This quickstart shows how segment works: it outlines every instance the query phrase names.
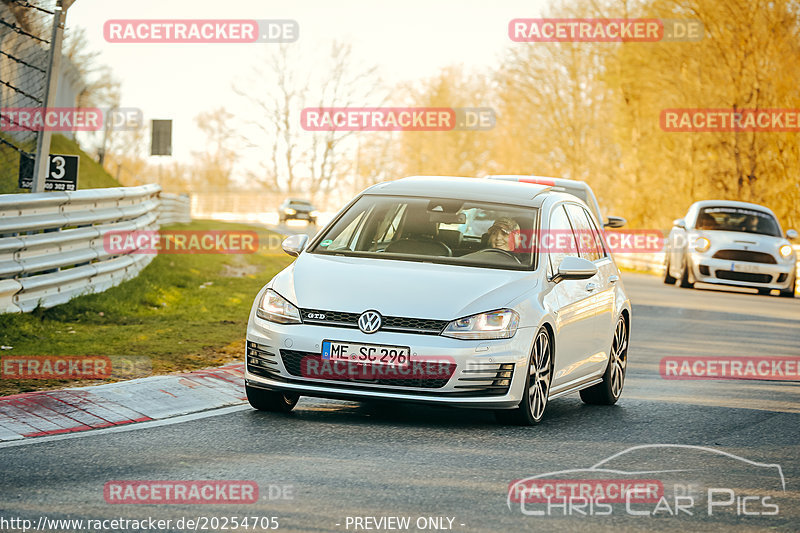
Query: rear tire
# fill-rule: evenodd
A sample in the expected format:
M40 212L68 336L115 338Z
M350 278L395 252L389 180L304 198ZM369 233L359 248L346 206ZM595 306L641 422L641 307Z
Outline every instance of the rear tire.
M664 284L673 285L676 283L677 279L671 276L669 272L670 270L670 263L667 255L663 280Z
M694 288L694 282L691 278L691 274L688 263L688 259L684 258L683 268L682 269L680 281L680 287L685 288Z
M275 391L270 391L252 387L245 385L245 388L248 401L253 408L262 411L288 413L295 407L299 399L299 394L286 393Z
M504 410L495 410L495 416L497 421L503 424L526 426L536 425L542 421L546 409L550 387L552 381L553 355L552 343L548 331L544 328L539 328L529 361L528 370L525 382L525 387L522 401L516 408Z
M614 405L621 395L623 387L627 364L628 335L628 328L624 317L620 316L616 326L608 364L601 383L580 391L580 397L584 403L595 405Z

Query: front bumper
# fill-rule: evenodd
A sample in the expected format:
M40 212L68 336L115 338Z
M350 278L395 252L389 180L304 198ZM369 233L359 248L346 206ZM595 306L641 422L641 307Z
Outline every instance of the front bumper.
M796 267L794 263L772 264L735 261L712 258L709 253L692 252L690 256L690 267L697 282L756 288L784 290L794 285L795 279L794 273Z
M247 359L245 379L248 386L271 390L290 391L301 395L351 400L380 399L479 408L513 408L522 400L529 356L535 332L535 328L519 328L511 339L465 341L434 335L388 332L381 331L374 334L365 334L357 329L305 324L281 325L253 316L247 328ZM419 379L366 379L332 376L310 377L298 360L319 361L323 340L410 347L412 363L422 360L447 361L450 369L444 377L440 372L428 379L424 375ZM411 377L418 378L420 374L416 373Z
M283 218L287 220L314 220L315 218L308 213L302 212L298 212L294 214L283 213Z

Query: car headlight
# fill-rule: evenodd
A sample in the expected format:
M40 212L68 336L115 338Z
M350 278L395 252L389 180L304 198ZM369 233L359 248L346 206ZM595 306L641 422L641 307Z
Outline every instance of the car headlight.
M792 254L793 250L791 246L787 244L785 244L779 247L779 254L784 258L788 258Z
M443 336L460 339L503 339L513 337L517 329L519 321L519 314L515 311L508 309L503 309L474 315L458 319L449 323L442 332Z
M711 243L709 239L705 237L700 237L695 240L694 246L696 251L701 253L707 251L710 247Z
M315 210L310 212L310 216L315 218L318 217L319 213L319 212Z
M284 324L296 324L302 322L298 308L277 293L273 289L268 289L263 295L256 312L257 316L263 319L274 322Z
M288 208L284 210L286 214L291 215L297 214L295 209Z

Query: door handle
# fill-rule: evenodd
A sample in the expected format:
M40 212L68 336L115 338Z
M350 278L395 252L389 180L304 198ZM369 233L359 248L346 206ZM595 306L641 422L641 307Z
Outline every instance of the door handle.
M598 288L598 286L597 284L593 282L589 282L585 287L586 290L590 292Z
M615 275L611 275L608 279L609 283L616 283L618 280L619 282L619 276Z

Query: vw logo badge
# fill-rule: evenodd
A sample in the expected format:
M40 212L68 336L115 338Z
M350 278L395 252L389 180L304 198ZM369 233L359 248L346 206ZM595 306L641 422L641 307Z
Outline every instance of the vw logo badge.
M359 316L358 323L359 329L366 334L371 334L379 330L382 324L382 319L380 314L375 311L366 311Z

